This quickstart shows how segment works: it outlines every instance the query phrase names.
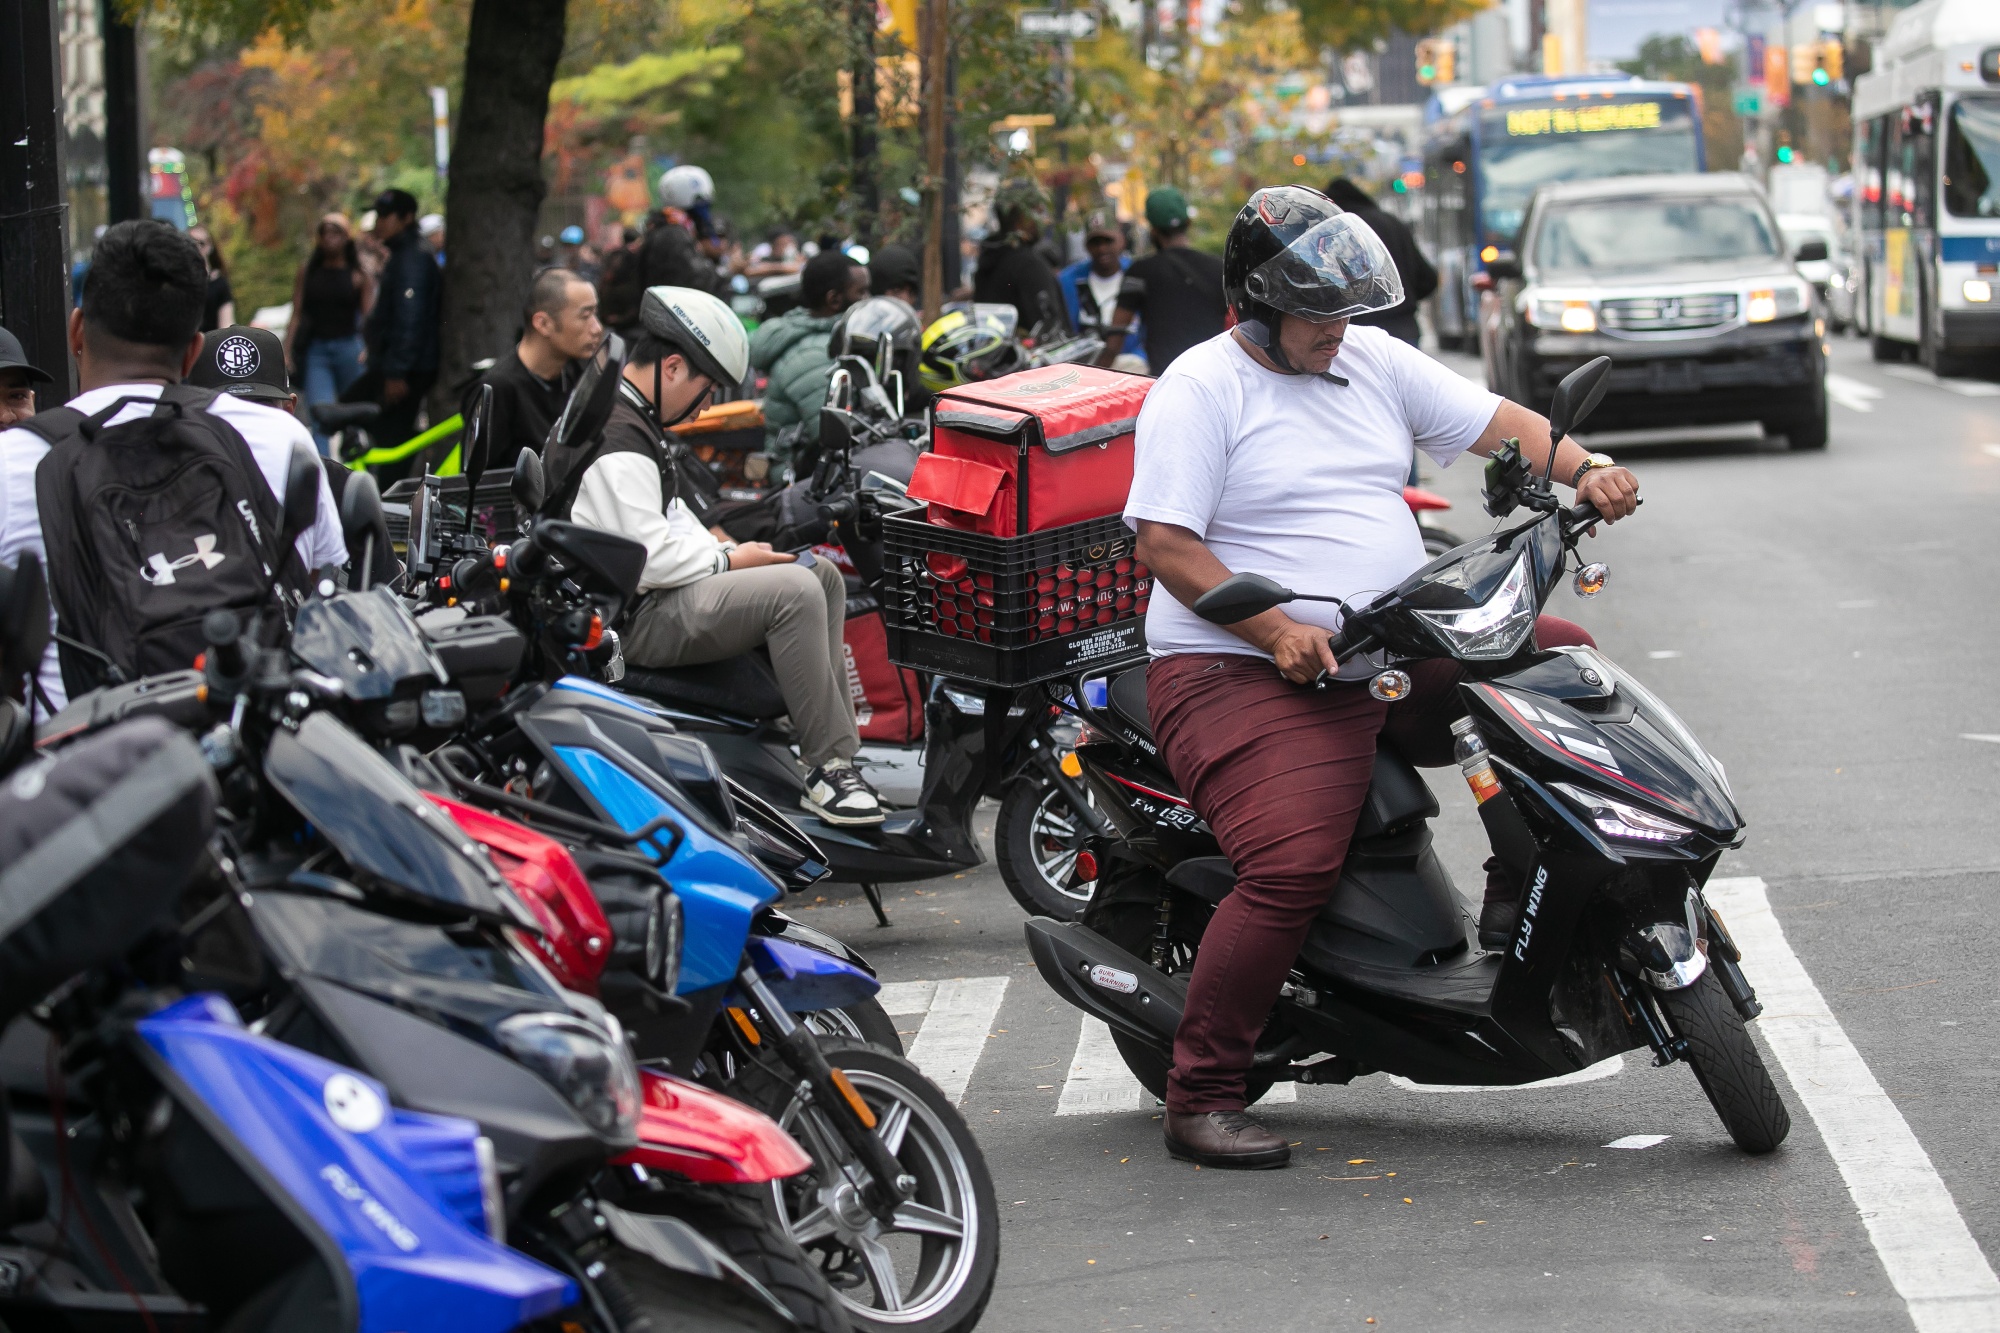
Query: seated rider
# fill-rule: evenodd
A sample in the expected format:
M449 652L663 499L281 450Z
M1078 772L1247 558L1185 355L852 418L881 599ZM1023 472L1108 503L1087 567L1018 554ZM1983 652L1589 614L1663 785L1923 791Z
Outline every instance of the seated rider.
M1239 877L1205 931L1176 1040L1163 1129L1172 1155L1219 1167L1277 1167L1289 1159L1287 1143L1245 1113L1245 1079L1259 1034L1309 928L1334 888L1369 787L1379 737L1421 766L1450 763L1460 667L1448 658L1413 665L1414 691L1393 705L1372 698L1362 662L1337 663L1328 641L1340 618L1333 603L1295 602L1223 628L1199 619L1187 608L1234 572L1260 572L1302 592L1358 599L1395 586L1426 562L1419 531L1400 494L1416 448L1443 467L1467 451L1488 456L1512 436L1538 468L1549 458L1549 422L1533 411L1486 392L1382 329L1349 324L1350 317L1399 304L1403 286L1381 240L1316 190L1288 185L1257 191L1236 217L1225 248L1225 284L1237 326L1181 354L1151 390L1137 424L1135 477L1124 516L1138 531L1137 553L1170 595L1152 599L1147 618L1149 711L1162 756L1196 811L1213 830ZM1638 484L1629 472L1564 440L1552 472L1611 521L1634 512ZM1491 860L1480 940L1507 939L1518 889ZM1581 628L1544 616L1536 627L1541 647L1590 642ZM1322 671L1339 675L1323 689L1311 688Z
M846 587L839 571L824 560L808 566L762 542L735 543L715 537L667 483L675 476L662 428L690 417L717 393L729 394L748 372L746 335L734 312L715 296L691 288L659 286L645 290L638 334L600 441L572 464L550 458L549 513L640 541L648 550L637 602L621 628L624 655L635 666L662 669L720 661L767 644L809 776L802 804L832 825L877 824L884 818L878 796L851 763L860 743L842 663Z

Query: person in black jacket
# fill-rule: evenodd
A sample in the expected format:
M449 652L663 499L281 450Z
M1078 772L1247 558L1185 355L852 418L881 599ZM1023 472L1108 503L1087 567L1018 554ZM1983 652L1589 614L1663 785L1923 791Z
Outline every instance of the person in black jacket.
M996 232L982 243L974 274L973 301L1011 305L1016 309L1020 333L1026 335L1042 324L1064 333L1070 332L1066 303L1055 271L1035 246L1043 230L1048 205L1039 185L1030 179L1002 184L995 197Z
M378 279L378 297L364 328L368 359L367 373L343 397L351 401L378 401L383 411L372 429L378 446L395 446L415 435L417 415L424 397L437 379L440 352L439 323L441 276L434 254L423 244L417 226L417 200L405 190L388 189L375 200L376 223L372 234L389 248L389 257ZM378 479L386 484L409 473L410 460L377 468Z
M461 412L469 422L484 385L494 388L491 415L488 419L486 469L494 475L509 473L522 450L540 453L578 378L578 362L595 354L603 335L596 289L570 269L550 267L535 275L524 316L521 340L467 389L461 400Z
M1414 347L1421 344L1416 307L1438 288L1438 273L1422 253L1406 223L1381 209L1365 191L1343 176L1328 183L1327 196L1343 210L1358 215L1384 243L1402 279L1406 299L1392 309L1353 317L1353 322L1381 327Z

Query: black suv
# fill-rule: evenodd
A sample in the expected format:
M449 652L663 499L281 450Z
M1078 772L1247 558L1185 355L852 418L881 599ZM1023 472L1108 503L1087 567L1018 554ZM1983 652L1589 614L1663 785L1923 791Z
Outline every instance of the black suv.
M1591 424L1612 430L1756 420L1795 449L1823 449L1827 439L1824 321L1814 289L1800 274L1767 202L1756 184L1734 173L1618 177L1547 185L1536 193L1524 217L1519 255L1502 252L1487 267L1494 282L1482 300L1481 347L1489 388L1523 404L1546 403L1560 378L1592 358L1608 354L1615 362L1607 396Z

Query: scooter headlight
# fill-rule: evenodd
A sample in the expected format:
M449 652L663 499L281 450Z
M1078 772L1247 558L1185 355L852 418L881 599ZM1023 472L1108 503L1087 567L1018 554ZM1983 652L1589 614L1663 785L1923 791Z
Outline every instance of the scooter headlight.
M1692 836L1693 830L1682 824L1585 788L1565 783L1556 783L1552 786L1588 814L1597 831L1608 836L1626 840L1659 844L1674 844Z
M636 1142L641 1100L637 1068L616 1027L609 1032L571 1015L549 1012L519 1014L500 1023L497 1036L513 1057L553 1086L575 1109L590 1128L608 1140L629 1145Z
M1418 611L1445 648L1455 657L1468 660L1500 660L1512 656L1532 632L1538 611L1525 557L1518 560L1492 596L1480 605L1463 611Z

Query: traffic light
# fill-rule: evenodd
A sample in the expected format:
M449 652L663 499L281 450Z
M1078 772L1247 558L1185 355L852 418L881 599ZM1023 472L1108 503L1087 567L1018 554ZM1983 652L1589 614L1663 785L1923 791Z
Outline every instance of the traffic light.
M1441 85L1452 85L1455 81L1455 66L1456 44L1449 39L1438 39L1436 54L1436 82Z
M1828 37L1819 44L1819 63L1813 78L1814 83L1823 86L1841 81L1844 77L1844 48L1841 40L1836 37Z
M1788 165L1794 162L1796 156L1795 151L1790 145L1781 145L1776 148L1776 158L1779 163Z
M1812 75L1817 61L1817 44L1801 43L1789 48L1790 62L1790 79L1792 83L1801 85L1814 82Z
M1430 85L1438 81L1437 49L1439 45L1438 41L1432 37L1418 40L1415 48L1416 74L1417 81L1421 84Z

